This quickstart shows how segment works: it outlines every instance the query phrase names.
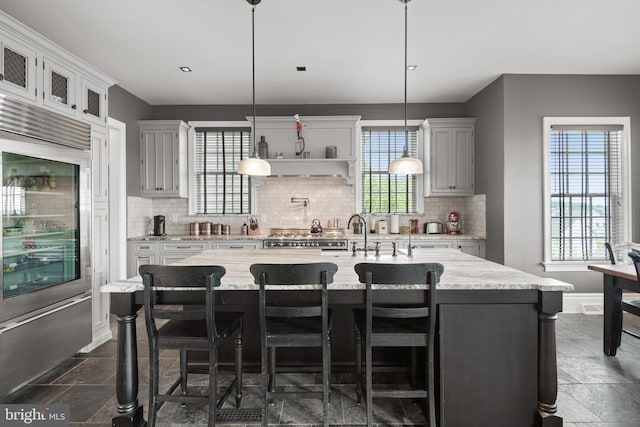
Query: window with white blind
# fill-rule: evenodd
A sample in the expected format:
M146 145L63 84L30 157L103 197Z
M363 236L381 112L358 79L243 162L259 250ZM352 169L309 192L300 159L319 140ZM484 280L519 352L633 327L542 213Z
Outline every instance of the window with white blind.
M193 213L200 214L244 214L251 213L252 194L250 186L250 177L246 175L241 175L236 172L238 164L243 158L250 157L251 135L250 128L196 128L193 144L193 191L191 192Z
M363 127L361 133L361 201L363 211L374 213L412 213L417 211L417 175L399 175L389 174L388 168L391 161L402 156L405 143L405 132L404 127L391 127L379 128ZM417 158L417 128L411 127L408 131L408 155Z
M560 269L571 269L558 266L584 265L591 261L606 261L607 256L604 244L608 242L615 244L629 240L630 219L629 206L629 182L628 157L629 143L628 136L629 118L544 118L546 167L545 172L545 264L547 270Z

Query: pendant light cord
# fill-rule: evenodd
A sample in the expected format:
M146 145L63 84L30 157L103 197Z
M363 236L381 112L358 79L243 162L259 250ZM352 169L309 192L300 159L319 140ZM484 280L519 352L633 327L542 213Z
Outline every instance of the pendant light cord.
M408 157L408 138L407 115L407 56L407 46L408 42L407 31L407 27L408 5L407 7L408 0L404 1L405 9L404 47L404 121L405 143L403 153L403 157Z
M252 157L258 157L256 147L256 113L255 90L255 27L255 10L256 6L254 5L252 8L252 87L253 125L252 135L253 143L253 153Z

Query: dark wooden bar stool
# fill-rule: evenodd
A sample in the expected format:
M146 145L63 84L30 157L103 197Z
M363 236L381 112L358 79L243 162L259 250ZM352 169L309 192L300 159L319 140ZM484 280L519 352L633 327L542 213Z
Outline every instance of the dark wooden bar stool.
M623 312L627 312L636 316L640 316L640 300L628 301L621 300L621 303ZM615 265L617 261L615 253L610 243L606 241L605 246L606 250L612 265ZM628 255L634 263L636 269L636 273L638 273L638 265L636 261L640 256L637 250L631 250ZM620 325L621 331L637 339L640 339L640 335L634 331L622 328L622 325ZM619 321L622 322L622 316ZM640 275L638 275L639 281L640 279Z
M436 285L445 268L440 263L398 264L361 263L354 266L361 283L366 283L365 309L354 309L354 316L357 384L356 389L359 404L365 394L367 426L373 426L373 398L405 398L424 399L430 427L436 427L434 371L434 344L436 317ZM372 377L373 367L373 347L412 347L412 368L411 383L416 382L415 348L424 346L426 361L426 386L422 389L398 390L374 390ZM387 285L410 284L427 284L424 303L419 302L410 306L382 306L376 303L376 294L381 291L372 289L375 284ZM362 375L362 348L365 352L365 373Z
M207 402L209 407L208 426L215 425L217 412L235 389L236 406L240 407L242 396L242 347L243 313L220 312L215 309L215 288L219 286L221 277L226 273L223 266L175 266L143 265L139 269L144 285L144 301L146 325L149 341L150 374L148 426L155 426L157 412L166 401L184 403ZM202 372L188 367L187 350L208 351L209 357L208 371L209 375L208 396L196 395L189 395L187 387L189 372ZM217 391L218 347L221 341L234 335L236 336L235 378L218 399ZM159 349L178 349L180 353L180 376L163 395L159 393ZM181 392L178 396L172 393L181 386Z
M331 331L330 313L328 307L328 284L333 282L333 277L337 270L337 265L330 263L310 263L306 264L253 264L250 268L256 283L260 285L259 300L263 394L263 408L262 425L266 426L268 422L267 415L268 404L273 399L288 399L317 398L323 400L323 424L328 427L328 410L330 387L331 365L330 335ZM318 347L322 349L322 375L323 391L276 392L276 349L281 348L300 348L303 347ZM304 296L293 306L288 302L283 305L274 303L269 296L276 291L273 285L317 285L314 290L303 290ZM312 298L307 292L316 294L317 298Z

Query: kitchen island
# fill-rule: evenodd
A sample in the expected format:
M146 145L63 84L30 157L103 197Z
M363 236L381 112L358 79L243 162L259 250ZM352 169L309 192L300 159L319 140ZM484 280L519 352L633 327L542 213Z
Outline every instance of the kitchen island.
M227 271L219 291L222 303L230 309L242 309L247 314L245 336L248 363L252 360L251 345L258 342L257 327L253 325L257 308L257 289L248 267L254 263L293 263L328 261L336 263L339 268L329 289L330 304L334 306L334 349L348 348L333 361L338 363L352 353L350 309L364 302L364 285L359 283L352 266L359 262L400 263L437 262L444 264L444 272L438 285L437 390L440 425L457 427L481 425L502 426L562 426L562 419L556 415L557 377L555 335L556 314L562 310L562 292L573 290L571 285L551 279L538 277L453 250L416 250L412 257L401 254L396 257L384 254L380 256L358 254L354 256L347 252L304 250L254 250L239 252L223 250L209 250L177 262L181 265L215 264L224 266ZM114 425L140 425L144 422L142 408L138 403L137 358L135 320L142 303L142 283L140 277L105 285L102 290L111 293L111 312L117 316L118 326L117 416L113 419ZM389 286L388 301L393 302L412 302L423 294L420 290L424 285ZM301 291L288 287L282 292L299 296Z

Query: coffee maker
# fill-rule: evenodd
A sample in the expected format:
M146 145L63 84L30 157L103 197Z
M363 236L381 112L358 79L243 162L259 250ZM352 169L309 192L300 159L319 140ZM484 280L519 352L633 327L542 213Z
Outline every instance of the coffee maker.
M156 236L162 236L166 235L165 228L165 216L163 215L158 215L153 217L153 234Z

